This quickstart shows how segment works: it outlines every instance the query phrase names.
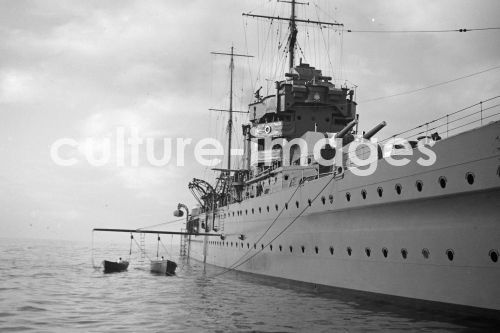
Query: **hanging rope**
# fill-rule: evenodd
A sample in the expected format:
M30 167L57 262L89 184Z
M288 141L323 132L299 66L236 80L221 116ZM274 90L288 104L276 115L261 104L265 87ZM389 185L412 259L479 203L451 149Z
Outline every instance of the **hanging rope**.
M157 241L158 239L157 246L157 250L156 257L158 260L159 254L159 249L160 237L158 233Z
M97 266L95 263L94 258L94 231L92 231L92 235L91 250L91 259L92 265L95 270L99 270L102 266L102 265Z
M132 242L134 238L132 233L131 232L130 239L131 239L130 243L129 254L129 259L132 253Z

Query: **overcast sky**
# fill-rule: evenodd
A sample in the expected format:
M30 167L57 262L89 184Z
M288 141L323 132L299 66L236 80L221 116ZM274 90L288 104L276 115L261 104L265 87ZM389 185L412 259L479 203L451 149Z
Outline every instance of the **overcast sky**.
M243 19L241 13L251 11L256 14L270 15L269 9L285 11L286 7L276 7L275 1L194 0L176 1L42 1L4 0L0 5L0 236L88 240L92 227L136 228L173 220L172 212L178 203L195 204L186 186L193 177L212 177L212 172L194 161L192 145L186 149L186 166L176 166L176 159L164 167L154 167L141 159L138 167L110 164L99 167L90 166L83 157L87 147L64 151L66 157L75 157L78 161L75 166L64 167L56 165L50 155L50 146L59 138L72 138L82 143L85 138L113 136L117 127L137 128L142 135L154 137L191 137L194 141L223 132L226 116L208 111L209 107L227 107L227 58L210 56L211 51L228 51L233 42L237 52L255 55L253 60L239 60L237 67L236 108L244 108L253 89L268 85L265 74L258 75L262 57L270 57L264 49L267 21ZM500 70L495 70L421 92L369 102L373 98L395 94L450 80L500 65L500 30L458 33L394 34L343 33L343 44L339 43L340 35L332 30L331 58L335 79L356 85L362 129L368 129L384 119L389 125L379 135L384 137L500 93ZM298 11L303 14L320 9L320 19L342 21L348 30L415 30L500 27L500 2L496 0L408 0L332 1ZM329 65L327 57L306 53L305 58L312 65ZM303 34L299 39L305 48L310 41ZM278 36L279 30L270 31Z

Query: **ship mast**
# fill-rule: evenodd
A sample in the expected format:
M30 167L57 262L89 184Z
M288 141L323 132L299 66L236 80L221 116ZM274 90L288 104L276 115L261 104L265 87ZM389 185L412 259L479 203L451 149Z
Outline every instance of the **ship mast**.
M215 109L208 109L214 111L220 111L229 112L228 127L228 147L227 153L228 157L227 162L227 170L229 174L231 170L231 160L232 138L233 116L233 112L242 113L249 113L246 111L233 111L233 83L234 61L234 57L254 57L250 55L240 54L235 54L233 45L230 47L230 53L216 52L211 52L211 54L219 55L223 55L230 56L230 85L229 106L229 110Z
M289 26L290 28L289 51L289 67L291 70L294 66L294 52L296 41L296 37L298 32L295 20L295 9L296 1L294 0L290 0L291 6L291 14Z
M278 0L278 2L291 3L291 13L290 18L275 16L258 15L254 14L244 13L241 15L245 16L257 18L264 18L274 20L289 21L290 36L288 45L289 61L289 66L291 70L294 66L295 50L296 40L298 32L296 23L299 22L311 24L315 24L329 26L339 26L343 27L343 23L331 22L326 22L301 19L296 18L295 11L297 4L308 5L308 3L300 2L293 0L289 1L285 0Z
M228 152L227 169L230 170L231 168L231 159L232 139L233 117L233 83L234 61L234 48L235 47L231 46L230 69L230 85L229 108L228 131Z

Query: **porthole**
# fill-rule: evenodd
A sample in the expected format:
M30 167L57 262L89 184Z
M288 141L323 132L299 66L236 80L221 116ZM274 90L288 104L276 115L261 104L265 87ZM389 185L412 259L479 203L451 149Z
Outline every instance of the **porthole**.
M297 200L296 203L295 203L297 208L299 208L299 202Z
M408 252L407 249L403 248L401 251L401 256L402 254L403 259L407 259Z
M323 195L321 198L321 200L323 205L325 205L326 201L326 199Z
M254 214L254 208L252 208L252 214Z
M271 252L273 248L272 244L269 246L270 250Z
M425 259L429 259L430 255L430 251L426 248L423 248L422 250L422 254Z
M233 242L231 242L231 248L233 246Z
M417 180L415 184L416 184L416 187L419 192L421 192L423 188L423 182L421 180Z
M247 244L247 248L250 248L250 244L248 242Z
M301 250L303 254L305 251L305 246L301 246Z
M286 182L289 178L289 176L287 175L286 176L285 174L284 179Z
M236 241L235 246L236 247L238 247L238 243Z
M308 199L308 205L311 206L312 204L312 200L310 199Z
M466 180L468 184L472 185L474 183L475 179L475 175L473 173L469 172L467 172L466 175Z
M453 261L454 257L454 251L451 249L447 249L446 251L446 255L449 261Z
M366 199L367 195L367 194L366 190L362 190L361 193L363 199Z
M275 204L275 208L277 212L278 211L278 207L279 208L277 204Z
M288 203L285 203L285 209L288 209Z
M267 212L271 211L270 210L269 206L267 206Z
M245 213L247 216L248 214L248 210L246 208Z
M279 245L279 250L281 253L282 249L282 245Z
M293 251L293 247L291 246L289 246L289 250L291 254Z
M395 187L396 192L399 196L402 192L402 188L401 184L396 184Z
M329 195L329 198L330 204L333 204L334 199L333 195Z
M319 250L318 246L315 246L315 253L318 254Z
M352 251L351 247L347 247L347 252L350 257L352 253Z
M370 257L371 255L371 249L367 247L366 249L365 247L365 252L367 257Z
M254 248L255 250L257 246L257 245L255 242L253 246Z
M259 213L261 213L262 209L261 211L261 207L259 207Z
M335 254L334 253L334 247L332 246L330 246L329 249L331 255Z
M346 200L349 202L351 198L351 195L348 191L345 196L346 196Z
M242 241L241 246L242 249L244 247L244 243Z
M261 244L261 248L263 251L264 248L264 244Z
M378 196L381 197L382 197L383 193L383 189L382 187L378 187L377 190Z
M489 256L492 262L497 263L498 261L499 254L497 250L494 249L490 250L489 255Z
M441 176L442 177L439 177L438 181L441 188L444 188L442 189L446 188L447 183L447 179L445 177Z

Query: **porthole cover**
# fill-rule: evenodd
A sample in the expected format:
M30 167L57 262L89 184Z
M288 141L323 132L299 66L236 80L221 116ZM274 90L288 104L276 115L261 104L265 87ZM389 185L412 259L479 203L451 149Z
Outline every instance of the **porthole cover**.
M407 249L403 248L401 251L401 256L402 254L403 259L407 259L408 252Z
M351 247L347 247L347 252L350 257L352 253L352 251Z
M388 254L388 249L384 247L383 249L382 247L382 253L385 258L387 258Z
M369 248L365 248L365 252L368 258L369 257L371 256L371 249Z
M346 194L346 200L349 202L351 198L351 195L348 191Z
M499 254L497 250L493 249L491 251L490 249L489 255L492 262L497 263L498 261Z
M399 196L402 192L402 188L401 184L396 184L395 187L396 192Z
M362 190L361 193L363 199L366 199L367 195L367 194L366 190Z
M421 192L423 188L423 182L421 180L417 180L416 182L416 186L418 191Z
M446 254L449 261L453 261L454 257L454 251L452 249L448 249L447 251L446 249Z
M382 197L383 193L383 188L382 187L378 187L377 190L377 194L378 192L379 197Z
M428 259L430 256L430 252L427 248L423 248L425 249L422 249L422 254L425 259Z
M447 184L447 180L446 177L440 176L442 177L439 177L438 181L441 187L442 188L444 189L445 188Z
M466 175L466 180L468 184L472 185L474 183L475 179L475 175L473 173L469 172L467 172Z

